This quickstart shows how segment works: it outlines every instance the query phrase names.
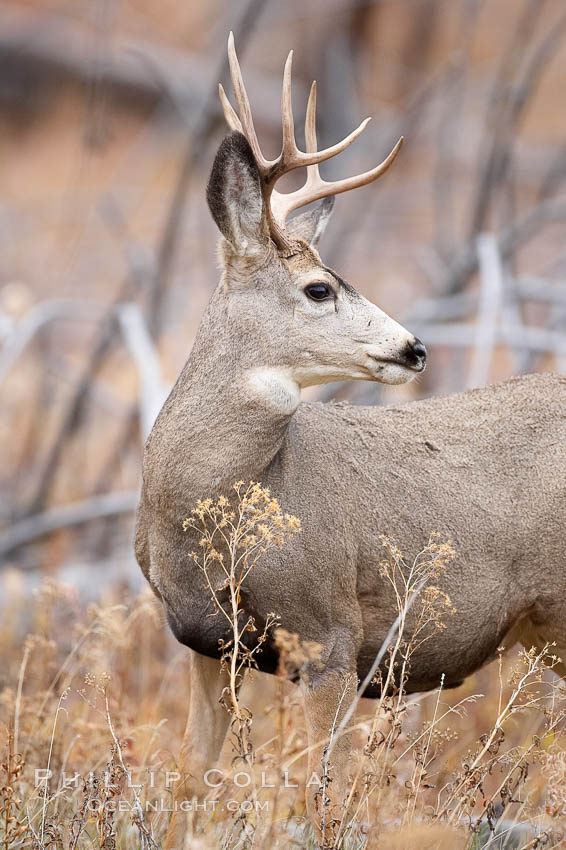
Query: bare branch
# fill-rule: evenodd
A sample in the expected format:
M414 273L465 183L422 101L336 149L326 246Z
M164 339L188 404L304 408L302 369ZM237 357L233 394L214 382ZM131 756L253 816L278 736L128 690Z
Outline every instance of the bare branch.
M128 348L136 364L138 372L140 388L140 410L142 433L142 439L147 438L168 393L168 388L162 379L159 358L142 313L139 307L133 303L123 304L118 309L118 319Z
M49 323L61 318L71 318L75 320L90 321L96 321L102 313L103 305L99 302L82 299L66 299L62 298L43 301L29 310L15 326L12 331L7 337L0 353L0 385L11 369L42 327Z
M477 331L472 360L466 386L471 387L484 386L488 381L493 352L496 340L496 333L497 321L501 303L503 287L503 276L497 242L493 234L481 234L477 241L477 248L480 267L480 279L481 283L478 313L476 327Z
M211 79L207 95L190 129L189 139L164 225L157 253L156 268L151 291L148 313L151 331L153 335L159 332L161 324L161 307L165 293L170 283L180 237L186 199L194 168L206 140L215 122L216 114L217 81L226 79L229 70L227 57L224 57ZM265 4L265 0L248 0L234 27L234 35L238 40L241 51L246 46Z
M516 347L522 345L530 351L539 354L552 354L556 356L564 356L566 352L566 338L563 333L542 328L527 326L522 327L502 325L496 329L495 340L496 345L512 346ZM415 326L418 335L426 341L427 345L434 346L468 347L473 346L477 338L478 330L477 324L460 323L456 322L444 324L424 322Z
M502 232L498 238L499 250L502 260L506 260L517 249L524 246L528 241L536 236L545 225L563 220L566 216L566 197L561 197L550 201L544 201L531 209L508 228ZM478 270L478 261L477 252L474 245L468 244L463 250L448 270L443 284L439 290L445 294L458 293Z
M135 511L139 497L138 491L126 491L105 494L67 505L53 508L45 512L31 516L15 524L0 535L0 558L7 556L21 547L43 536L52 532L101 518L131 513Z

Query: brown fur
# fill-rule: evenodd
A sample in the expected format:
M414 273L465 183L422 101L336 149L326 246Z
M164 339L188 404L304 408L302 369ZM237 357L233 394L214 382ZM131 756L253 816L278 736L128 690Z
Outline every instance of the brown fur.
M335 711L340 673L366 674L398 611L390 588L379 572L380 533L393 537L409 561L424 547L432 531L453 542L457 558L440 583L456 609L445 630L421 646L412 658L408 689L413 692L438 687L442 674L452 687L490 659L507 634L530 644L553 640L566 651L566 572L564 568L566 435L566 378L553 374L531 375L460 395L383 408L299 403L293 388L342 376L396 382L412 378L411 335L325 269L315 250L302 243L302 250L288 260L280 257L265 233L265 219L247 154L244 166L237 160L243 144L238 140L213 174L214 215L223 233L224 275L204 316L190 358L160 414L144 451L142 495L136 529L136 552L141 568L163 603L174 634L195 652L217 659L219 638L226 637L219 618L209 617L212 601L188 555L197 542L181 526L197 499L228 492L236 479L253 480L269 486L283 508L301 519L303 532L284 548L269 553L248 576L244 606L261 623L268 611L277 612L285 629L322 646L322 664L305 685L307 723L312 744L327 736ZM197 669L184 748L200 771L218 753L222 732L203 742L210 720L202 722L203 712L217 712L214 729L226 728L218 701L220 674L204 660ZM312 305L304 293L305 280L329 280L337 290L332 304ZM346 776L347 740L335 749L334 800L339 800ZM231 169L248 176L238 197L223 192ZM269 642L258 658L263 670L276 670L276 648ZM310 752L309 772L319 770L321 747ZM176 821L168 847L178 847L181 827ZM253 193L253 207L245 207L246 187Z

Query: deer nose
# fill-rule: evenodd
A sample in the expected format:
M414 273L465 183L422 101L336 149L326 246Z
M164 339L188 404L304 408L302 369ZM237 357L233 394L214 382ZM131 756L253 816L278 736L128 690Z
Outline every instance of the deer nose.
M410 364L419 371L421 371L425 368L427 353L426 347L416 336L413 341L408 346L407 353Z
M416 356L424 360L426 360L427 355L427 351L425 345L416 337L412 346L413 352Z

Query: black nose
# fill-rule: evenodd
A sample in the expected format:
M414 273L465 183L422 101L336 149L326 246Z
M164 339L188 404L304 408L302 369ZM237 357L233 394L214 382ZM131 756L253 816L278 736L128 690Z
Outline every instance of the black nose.
M417 338L415 338L412 343L409 344L407 350L407 358L412 366L422 371L425 366L427 354L426 346Z
M417 338L415 338L412 347L413 352L415 355L425 361L427 356L427 351L425 345Z

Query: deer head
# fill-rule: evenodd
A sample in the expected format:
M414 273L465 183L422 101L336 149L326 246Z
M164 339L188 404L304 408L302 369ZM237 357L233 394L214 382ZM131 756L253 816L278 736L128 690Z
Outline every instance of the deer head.
M207 190L208 204L222 235L221 254L224 270L221 290L226 301L224 307L247 353L248 367L255 387L264 393L280 394L282 384L297 391L301 387L338 380L360 379L395 384L407 382L424 369L427 351L419 340L355 290L322 262L316 247L330 215L335 195L373 182L388 169L400 149L402 138L382 164L362 174L329 183L320 177L318 164L345 150L363 132L369 118L341 142L319 152L315 129L316 83L312 85L307 107L305 125L306 153L296 145L291 100L292 51L285 65L282 99L283 144L280 155L272 161L266 159L260 149L231 33L228 50L232 82L238 109L236 114L221 85L218 91L230 131L217 152ZM306 182L299 190L284 195L274 187L285 173L302 166L307 168ZM318 200L319 205L286 222L289 213Z

